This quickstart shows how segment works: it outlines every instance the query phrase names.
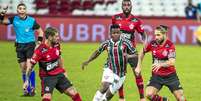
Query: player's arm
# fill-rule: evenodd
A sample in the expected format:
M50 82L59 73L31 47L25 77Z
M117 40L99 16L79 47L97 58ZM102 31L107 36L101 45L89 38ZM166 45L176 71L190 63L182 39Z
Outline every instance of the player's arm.
M59 62L59 67L64 68L64 64L63 59L60 55ZM65 70L64 74L67 78L68 77L67 74L66 70Z
M95 50L97 51L94 51L87 61L86 61L82 63L82 68L83 70L85 66L86 66L92 61L98 57L101 53L100 54L99 50Z
M43 31L39 24L35 21L33 27L34 31L35 29L38 34L38 39L37 40L39 45L41 42L42 44L44 32Z
M132 54L128 54L128 53L125 54L128 59L131 58L136 57L137 56L137 52L133 45L129 40L125 39L125 43L127 46L127 47Z

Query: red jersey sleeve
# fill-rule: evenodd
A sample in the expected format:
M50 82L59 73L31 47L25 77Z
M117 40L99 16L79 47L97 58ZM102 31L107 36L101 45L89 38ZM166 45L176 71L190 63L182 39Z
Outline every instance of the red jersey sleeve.
M135 27L135 28L138 33L144 33L144 29L141 21L139 19Z
M115 16L116 15L112 16L112 24L115 24L116 22Z
M152 48L151 45L152 47L151 43L147 43L149 44L145 45L144 49L143 47L143 52L146 53L152 50L150 49Z
M171 44L171 45L168 51L168 58L176 58L176 52L174 44Z
M31 59L31 62L33 65L37 63L41 58L41 53L40 49L36 49L34 52L34 53Z

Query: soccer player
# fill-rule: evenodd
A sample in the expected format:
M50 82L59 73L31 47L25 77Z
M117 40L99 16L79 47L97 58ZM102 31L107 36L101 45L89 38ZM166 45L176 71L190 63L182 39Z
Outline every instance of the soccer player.
M83 62L82 67L82 69L92 61L98 57L104 50L107 50L108 54L108 57L106 62L104 66L104 70L102 78L102 83L101 87L96 93L93 99L93 101L108 101L112 98L115 93L123 84L125 79L126 71L127 58L130 58L136 56L136 51L135 49L129 40L120 38L121 33L119 25L115 24L116 25L111 25L110 29L110 33L111 39L104 41L101 45L90 57L87 61ZM126 54L128 53L128 49L131 54Z
M62 60L60 47L59 40L59 36L58 31L54 28L50 27L45 30L45 38L46 38L45 42L40 45L35 51L31 59L30 64L27 68L26 75L26 77L29 77L32 70L34 66L38 61L39 63L39 74L41 81L41 89L42 101L51 101L53 90L55 88L62 93L64 93L72 98L73 101L82 101L80 96L79 94L73 86L72 84L67 77L67 76L63 67L63 63ZM29 82L30 81L26 80L23 87L26 88Z
M0 23L3 24L7 25L12 24L15 32L16 34L16 38L15 43L18 62L19 63L21 68L23 82L24 81L27 79L29 79L30 84L28 88L25 90L24 91L24 95L26 96L30 96L28 95L34 96L35 94L35 73L36 72L32 71L30 77L26 78L25 74L27 66L29 66L30 60L30 59L32 56L36 45L35 42L36 41L34 32L36 31L39 33L38 38L38 44L40 44L42 42L43 38L43 32L40 26L33 17L27 15L26 12L26 5L22 3L19 3L17 7L17 11L18 15L8 18L5 15L7 8L3 9L5 10L0 13Z
M122 36L127 39L129 39L132 43L134 47L136 47L135 32L136 31L140 34L143 42L144 44L146 41L146 35L144 30L142 26L142 22L132 14L131 13L132 8L132 4L131 0L123 0L122 3L122 7L123 13L117 14L113 16L112 17L112 23L115 24L119 24L120 28L122 32ZM138 58L136 57L128 59L128 62L132 68L133 73L135 77L135 81L138 88L138 90L140 97L140 101L145 101L144 94L144 88L143 79L141 75L141 73L139 73L139 69L137 67L136 69ZM120 101L124 101L124 99L123 86L119 91L119 93Z
M182 88L176 72L175 65L176 52L174 44L167 38L167 35L168 27L163 25L159 25L161 26L156 27L154 34L155 34L155 39L148 43L140 53L139 56L138 67L141 67L141 63L143 59L145 53L150 52L152 53L153 62L152 63L152 75L150 79L149 83L146 89L146 97L151 101L167 101L169 100L165 97L159 96L158 93L163 86L167 86L172 93L173 93L177 100L178 101L186 101L185 97L184 96Z

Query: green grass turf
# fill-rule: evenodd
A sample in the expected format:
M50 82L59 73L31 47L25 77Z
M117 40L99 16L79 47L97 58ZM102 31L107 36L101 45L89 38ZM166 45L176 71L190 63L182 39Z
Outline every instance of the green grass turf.
M98 48L99 44L84 43L62 43L62 56L64 59L65 69L67 70L69 78L80 93L84 101L91 101L97 89L99 88L102 75L102 71L103 65L106 59L106 51L94 61L88 65L88 66L85 70L81 70L81 63L88 58L95 49ZM40 80L37 74L36 87L37 95L34 97L21 97L22 93L22 85L21 74L19 66L17 63L17 60L14 45L12 42L0 42L0 101L41 101L40 92ZM201 92L201 63L200 65L201 59L201 47L197 46L193 46L177 45L176 47L177 53L176 64L177 72L184 90L185 95L188 101L199 101L200 96ZM128 71L125 84L125 97L127 101L138 101L139 97L137 90L136 85L133 78L133 74L131 70L130 66L128 66ZM150 78L151 72L151 54L146 54L143 63L142 72L144 80L145 86ZM53 101L71 101L71 99L65 95L60 93L55 90L53 96ZM176 101L174 97L166 87L162 87L164 88L160 91L160 95L168 97L171 101ZM117 101L118 96L116 94L112 100L113 101ZM38 74L38 65L34 67ZM141 46L139 44L138 51Z

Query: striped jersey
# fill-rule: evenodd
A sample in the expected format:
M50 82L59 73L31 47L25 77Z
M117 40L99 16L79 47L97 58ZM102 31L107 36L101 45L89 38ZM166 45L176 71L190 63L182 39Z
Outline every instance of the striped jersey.
M104 41L101 45L98 50L100 55L104 50L107 50L108 56L107 60L105 64L105 68L108 68L112 70L113 72L114 73L121 77L124 76L125 76L126 71L127 59L125 55L129 51L133 54L137 53L136 52L136 50L133 46L129 40L125 39L120 39L119 41L115 42L111 39Z

